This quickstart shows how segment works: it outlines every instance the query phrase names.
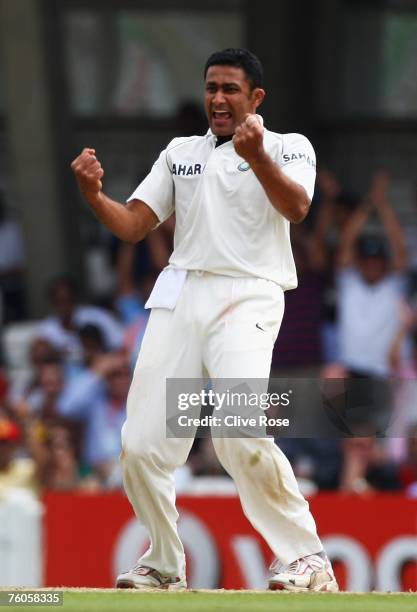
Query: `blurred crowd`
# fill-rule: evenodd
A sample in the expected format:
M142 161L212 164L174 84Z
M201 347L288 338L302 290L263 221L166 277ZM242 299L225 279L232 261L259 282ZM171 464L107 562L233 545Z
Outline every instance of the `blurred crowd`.
M299 276L299 289L286 293L286 312L274 352L272 368L273 376L393 380L395 389L390 408L395 424L395 437L378 438L374 436L277 440L291 461L304 493L325 489L365 494L376 490L401 491L417 497L417 227L401 227L390 198L390 177L383 171L371 177L368 191L360 197L345 190L330 170L320 170L311 214L303 224L292 226L293 249ZM112 242L114 284L107 296L90 295L88 300L82 299L75 280L65 277L52 279L46 290L51 313L42 321L27 322L25 292L25 246L18 223L7 213L4 201L0 199L0 274L1 316L3 324L0 378L0 494L11 487L25 487L39 494L46 490L97 490L121 488L120 453L120 430L124 421L130 379L149 315L144 305L159 271L167 264L172 246L175 219L169 219L137 246ZM186 490L190 482L205 476L212 482L228 479L216 458L210 439L200 439L195 442L188 464L177 475L178 489Z

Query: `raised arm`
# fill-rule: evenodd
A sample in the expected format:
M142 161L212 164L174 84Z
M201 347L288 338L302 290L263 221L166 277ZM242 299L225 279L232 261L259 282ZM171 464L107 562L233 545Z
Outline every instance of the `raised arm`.
M338 265L343 266L349 265L353 262L355 243L367 221L372 211L376 212L380 219L387 239L390 247L392 261L391 265L394 270L401 271L406 267L407 259L405 241L402 229L394 212L389 202L387 194L389 183L389 178L387 174L383 172L379 172L372 177L370 188L365 200L362 204L352 215L341 238L341 242L338 257Z
M394 270L403 271L407 264L407 254L404 235L403 231L396 215L389 201L388 197L389 177L386 173L380 172L374 176L371 189L369 196L379 216L383 226L385 234L389 244L391 253L391 265Z
M80 191L99 221L121 240L132 243L142 240L158 223L158 218L152 209L144 202L140 200L133 200L124 205L111 199L103 193L101 180L105 173L95 154L95 149L85 148L79 156L72 162L71 167L76 177Z
M365 201L353 212L343 231L340 239L340 243L336 259L337 266L344 267L352 265L355 257L355 246L356 242L368 220L372 209L370 202Z
M304 219L308 212L310 204L310 200L305 189L286 175L266 152L263 146L263 128L254 115L247 115L244 123L236 128L233 141L236 152L248 162L261 184L274 208L292 223L299 223Z

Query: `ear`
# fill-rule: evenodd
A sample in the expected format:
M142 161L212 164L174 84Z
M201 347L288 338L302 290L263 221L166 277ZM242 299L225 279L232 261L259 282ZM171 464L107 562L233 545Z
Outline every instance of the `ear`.
M262 103L264 99L266 94L265 92L266 91L261 88L255 88L252 93L252 96L255 103L255 108L258 108Z

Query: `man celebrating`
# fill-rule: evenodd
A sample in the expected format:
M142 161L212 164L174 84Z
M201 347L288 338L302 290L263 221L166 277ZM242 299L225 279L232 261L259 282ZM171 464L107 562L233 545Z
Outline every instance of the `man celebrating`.
M102 193L103 170L92 149L85 149L72 165L81 191L98 219L122 240L137 242L176 211L174 249L167 268L162 272L146 306L152 309L128 398L127 419L122 431L122 460L125 489L138 517L148 530L152 544L133 569L117 578L117 587L179 589L186 588L184 548L178 536L173 471L186 461L193 439L165 438L165 382L167 378L202 378L205 371L212 378L269 378L273 345L278 334L284 310L284 290L296 287L297 281L289 234L290 222L301 223L308 211L315 183L315 154L308 140L299 134L276 134L263 128L261 116L254 114L266 95L262 87L262 65L252 53L243 49L229 49L212 54L205 65L205 108L210 128L206 135L174 139L160 155L151 171L123 206ZM331 566L325 554L307 503L300 493L289 462L270 438L217 438L212 440L219 459L236 484L245 514L277 556L269 588L302 591L334 591L338 589Z

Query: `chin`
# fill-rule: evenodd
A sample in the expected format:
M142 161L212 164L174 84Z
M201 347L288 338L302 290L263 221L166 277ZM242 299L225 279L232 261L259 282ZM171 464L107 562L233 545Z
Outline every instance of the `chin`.
M223 127L217 127L213 125L210 125L210 128L213 134L217 136L231 136L233 135L235 130L234 126L230 127L231 128Z

